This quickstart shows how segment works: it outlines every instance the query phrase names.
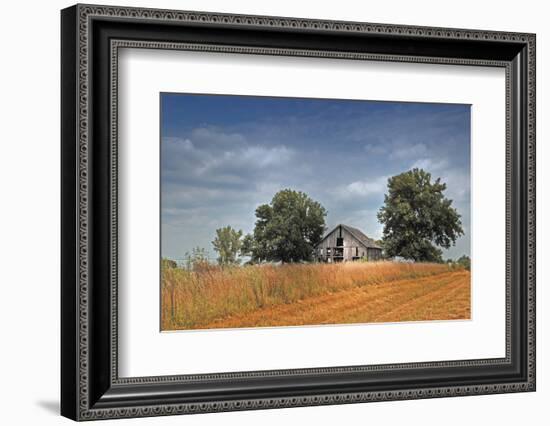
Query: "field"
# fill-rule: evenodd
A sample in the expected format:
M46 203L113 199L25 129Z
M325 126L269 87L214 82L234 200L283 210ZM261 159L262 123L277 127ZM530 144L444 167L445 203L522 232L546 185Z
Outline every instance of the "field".
M177 268L167 268L162 271L161 306L161 330L201 329L355 323L470 319L470 272L464 269L443 264L416 264L387 262L361 263L328 264L259 265L253 266L223 268L211 266L195 271Z

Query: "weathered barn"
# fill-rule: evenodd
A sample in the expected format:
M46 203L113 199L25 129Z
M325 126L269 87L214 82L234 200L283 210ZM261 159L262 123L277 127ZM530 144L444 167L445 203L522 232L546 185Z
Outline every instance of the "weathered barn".
M338 262L359 260L363 258L371 261L380 260L382 256L382 248L372 239L366 236L363 232L356 228L341 224L334 228L331 232L327 233L315 249L316 251L315 255L319 261L328 262Z

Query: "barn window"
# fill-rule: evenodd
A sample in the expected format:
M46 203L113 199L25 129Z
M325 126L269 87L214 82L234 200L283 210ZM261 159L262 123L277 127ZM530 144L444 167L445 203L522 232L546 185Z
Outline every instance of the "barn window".
M359 256L358 247L356 247L356 254L354 255Z
M336 245L339 247L344 245L344 242L342 237L337 237L336 241Z
M320 248L319 251L320 251L320 255L323 255L323 248Z

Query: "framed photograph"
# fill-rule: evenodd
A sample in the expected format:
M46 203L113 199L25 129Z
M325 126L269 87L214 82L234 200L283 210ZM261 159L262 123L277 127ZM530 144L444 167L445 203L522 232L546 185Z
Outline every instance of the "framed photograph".
M62 85L62 369L61 412L73 420L84 420L535 391L535 34L84 5L77 5L61 11Z

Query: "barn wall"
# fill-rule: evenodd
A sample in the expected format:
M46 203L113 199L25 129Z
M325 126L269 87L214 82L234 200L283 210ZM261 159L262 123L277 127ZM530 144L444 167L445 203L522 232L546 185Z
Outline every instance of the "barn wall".
M355 255L355 247L359 247L358 256L361 257L367 255L366 250L363 244L359 241L350 233L344 229L342 229L342 235L344 238L344 256L346 260L352 260Z
M359 247L359 257L367 256L370 261L371 257L379 258L378 249L366 249L363 244L344 228L338 227L332 232L319 244L318 249L323 249L323 257L326 257L326 249L336 247L337 238L340 237L340 231L344 241L344 260L352 260L355 255L355 247Z

